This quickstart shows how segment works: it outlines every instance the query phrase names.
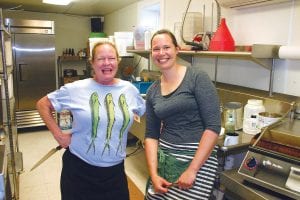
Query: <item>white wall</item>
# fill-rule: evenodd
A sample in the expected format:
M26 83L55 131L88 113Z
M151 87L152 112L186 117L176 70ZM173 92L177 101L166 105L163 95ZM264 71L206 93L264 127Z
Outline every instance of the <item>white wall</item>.
M297 36L300 34L300 1L296 0L290 2L271 5L240 9L241 10L222 8L222 17L226 17L226 22L237 45L267 44L288 45L300 45L300 37ZM220 59L219 64L217 81L264 90L269 90L269 83L270 71L250 61L224 59ZM295 60L275 59L275 66L273 90L275 92L298 96L300 96L300 60ZM174 22L180 22L187 6L188 0L160 0L162 7L162 28L167 28L174 31ZM123 19L122 24L114 27L110 32L121 31L120 27L132 27L136 21L133 19L138 13L136 4L123 8L127 11L122 10L112 13L105 18L107 26L107 17L111 18L110 22L120 23L119 19ZM206 22L206 30L211 31L212 0L205 0L201 1L192 1L190 7L189 12L203 12L203 4L205 4ZM212 78L214 78L214 59L202 58L195 58L195 65L207 71ZM213 30L215 31L217 26L215 14L213 20ZM150 0L143 0L138 3L149 3ZM125 21L128 17L129 24ZM127 13L131 13L129 17ZM152 0L154 2L158 0Z
M137 24L138 19L137 16L137 4L135 3L127 6L117 11L111 13L107 15L105 15L104 20L104 32L108 34L109 35L113 35L115 31L116 32L120 32L125 31L125 32L129 31L133 31L134 28Z
M237 44L243 45L256 44L267 44L290 45L300 45L300 38L295 35L299 35L300 27L300 19L299 15L300 9L300 1L291 1L291 2L258 7L238 10L227 10L227 15L226 19ZM241 62L237 62L228 67L236 76L235 80L230 73L225 73L225 69L223 69L223 74L220 70L220 76L217 78L225 82L260 89L267 90L269 82L269 71L252 63ZM300 96L300 67L299 69L300 60L288 60L276 59L275 64L274 89L275 92L283 93L298 96ZM225 65L229 63L226 61Z
M238 10L234 9L226 9L222 8L222 17L226 17L226 22L237 45L267 44L290 45L300 45L300 37L298 37L300 30L300 1L296 0L290 2L258 7L248 8ZM218 75L217 80L221 82L244 86L264 90L269 90L269 79L270 71L252 62L248 61L221 59L219 62ZM300 96L300 60L291 60L275 59L274 92L282 93L291 95ZM188 0L165 0L164 16L166 29L174 30L174 23L180 21L188 3ZM201 2L192 0L189 11L192 12L202 12L203 8L203 2L205 3L206 17L207 15L206 25L206 29L210 31L211 11L211 0L205 0ZM214 78L214 59L195 58L195 66L199 66L210 74L211 78ZM216 23L212 26L216 27Z

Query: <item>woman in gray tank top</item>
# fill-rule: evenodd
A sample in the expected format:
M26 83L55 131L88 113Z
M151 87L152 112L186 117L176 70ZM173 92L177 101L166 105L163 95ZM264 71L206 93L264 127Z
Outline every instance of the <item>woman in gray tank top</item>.
M178 64L176 60L179 49L177 42L173 34L169 31L164 29L156 32L151 39L151 54L153 62L160 70L162 74L160 79L153 83L147 92L146 103L146 122L145 145L145 151L150 177L147 186L145 199L209 199L211 195L216 176L218 163L216 154L218 149L216 145L221 126L221 120L219 108L219 101L216 89L206 73L193 67L189 67Z

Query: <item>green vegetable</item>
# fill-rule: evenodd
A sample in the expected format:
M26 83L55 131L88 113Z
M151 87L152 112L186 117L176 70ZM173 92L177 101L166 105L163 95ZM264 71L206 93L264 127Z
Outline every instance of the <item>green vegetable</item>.
M122 139L124 132L128 126L128 125L130 121L130 116L127 102L126 101L125 95L123 94L121 94L119 98L119 99L118 103L123 115L123 122L122 126L120 130L119 138L119 142L116 154L119 150L120 147L122 151L122 143L121 145Z
M89 102L91 111L92 125L92 129L91 142L88 148L87 153L88 153L91 148L92 146L95 154L95 139L97 136L97 131L100 119L99 113L99 109L100 105L99 98L97 92L93 92L90 97L90 101Z
M113 98L111 93L108 93L105 97L105 106L106 108L108 121L107 128L105 143L104 150L103 148L102 155L103 155L105 151L105 150L107 147L109 152L110 152L110 148L109 144L111 137L112 133L112 129L115 121L115 114L114 107Z

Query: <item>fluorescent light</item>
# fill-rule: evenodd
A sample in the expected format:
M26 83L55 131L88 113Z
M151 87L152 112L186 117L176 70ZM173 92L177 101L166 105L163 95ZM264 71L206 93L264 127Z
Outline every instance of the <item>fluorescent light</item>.
M51 4L60 5L67 5L73 0L43 0L43 3Z

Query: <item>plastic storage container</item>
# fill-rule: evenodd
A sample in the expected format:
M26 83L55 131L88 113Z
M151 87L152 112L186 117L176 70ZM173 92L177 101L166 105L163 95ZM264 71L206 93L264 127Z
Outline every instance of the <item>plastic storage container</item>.
M145 48L145 37L144 39L146 28L142 26L139 26L134 29L133 35L133 39L134 49L139 50L144 50Z
M133 82L133 85L139 90L141 94L146 94L149 87L150 87L153 82Z
M190 12L186 13L185 21L183 25L183 38L188 41L192 41L195 35L199 33L203 33L203 17L201 12Z
M244 108L243 127L243 132L247 133L248 134L256 134L260 132L260 129L258 125L258 117L259 113L264 112L265 112L265 108L262 100L254 99L249 99L247 103Z

